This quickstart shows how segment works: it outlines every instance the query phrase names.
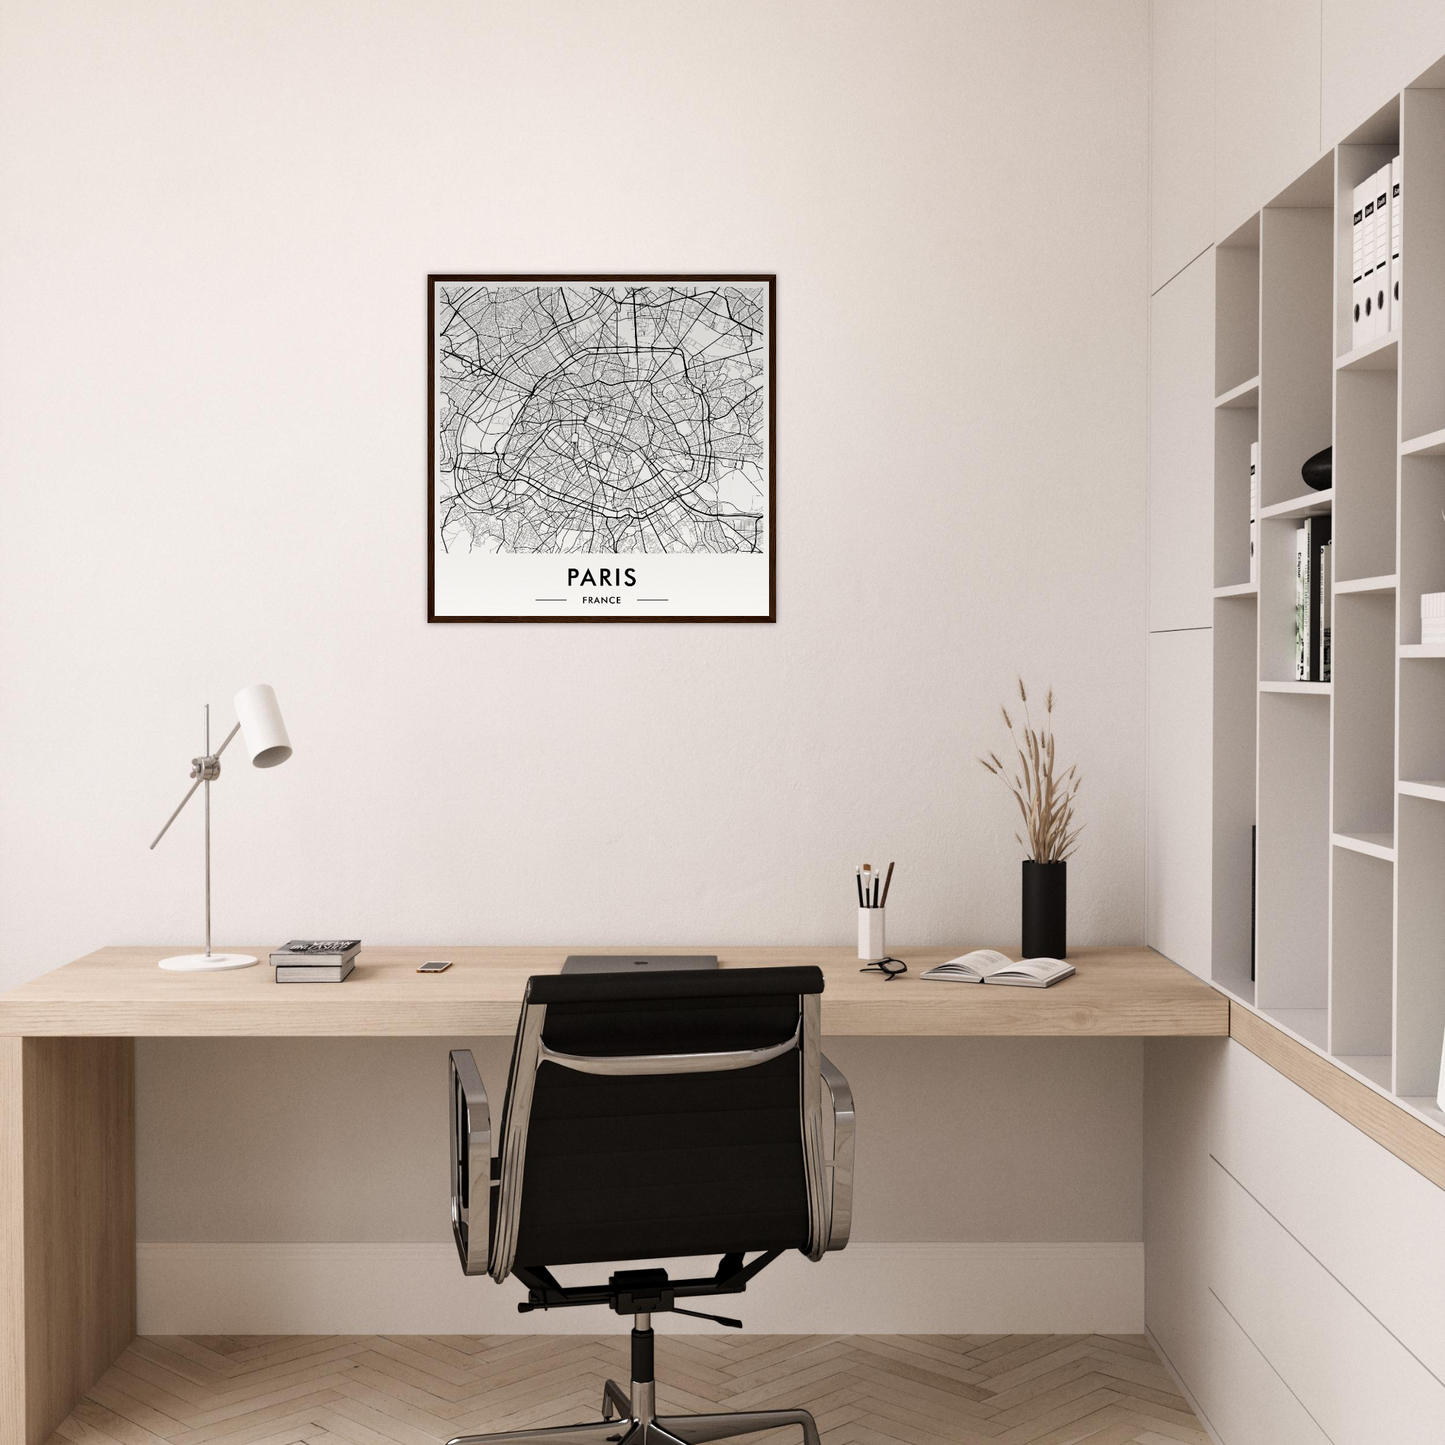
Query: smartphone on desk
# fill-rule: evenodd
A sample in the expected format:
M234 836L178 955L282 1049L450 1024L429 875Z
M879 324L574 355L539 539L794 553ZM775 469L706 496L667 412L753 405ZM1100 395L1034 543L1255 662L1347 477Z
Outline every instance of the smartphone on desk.
M416 971L420 973L438 973L446 970L451 966L452 960L431 960L422 964Z

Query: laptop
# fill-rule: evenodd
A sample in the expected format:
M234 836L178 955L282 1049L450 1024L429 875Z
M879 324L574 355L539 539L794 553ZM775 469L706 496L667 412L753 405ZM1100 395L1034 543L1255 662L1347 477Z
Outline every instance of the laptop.
M582 974L649 971L658 972L716 969L719 965L717 955L673 955L625 953L605 955L568 955L561 970L565 974Z

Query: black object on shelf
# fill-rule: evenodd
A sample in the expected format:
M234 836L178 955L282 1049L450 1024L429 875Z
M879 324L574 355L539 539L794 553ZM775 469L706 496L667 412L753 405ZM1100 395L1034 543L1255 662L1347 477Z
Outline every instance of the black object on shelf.
M1257 825L1251 825L1251 922L1250 945L1250 982L1255 982L1256 974L1257 893Z
M1309 488L1322 491L1330 489L1333 485L1332 470L1332 444L1311 456L1304 463L1301 469L1302 479Z
M1022 864L1022 953L1025 958L1049 957L1061 959L1066 958L1067 865L1064 861L1043 863L1025 859Z

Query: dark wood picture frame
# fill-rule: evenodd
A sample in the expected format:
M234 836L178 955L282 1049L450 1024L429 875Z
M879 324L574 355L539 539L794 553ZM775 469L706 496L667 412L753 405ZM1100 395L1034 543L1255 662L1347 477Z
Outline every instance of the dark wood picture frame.
M629 624L729 622L772 623L776 621L776 273L735 273L693 274L633 273L567 274L533 273L430 273L427 277L427 623L538 623ZM701 284L724 282L765 283L767 290L767 354L768 424L767 447L767 613L751 615L524 615L436 615L436 556L437 534L436 459L437 442L435 325L437 283L678 283Z

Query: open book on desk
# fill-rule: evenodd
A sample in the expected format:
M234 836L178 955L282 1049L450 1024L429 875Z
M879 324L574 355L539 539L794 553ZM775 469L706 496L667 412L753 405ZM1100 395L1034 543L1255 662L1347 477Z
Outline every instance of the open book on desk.
M921 979L928 980L994 984L1044 988L1074 974L1075 970L1071 964L1055 958L1036 958L1019 961L1012 960L998 951L987 949L974 951L938 965L920 974Z

